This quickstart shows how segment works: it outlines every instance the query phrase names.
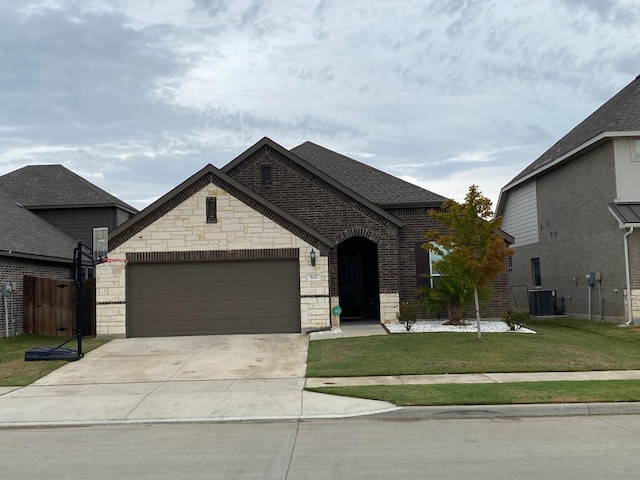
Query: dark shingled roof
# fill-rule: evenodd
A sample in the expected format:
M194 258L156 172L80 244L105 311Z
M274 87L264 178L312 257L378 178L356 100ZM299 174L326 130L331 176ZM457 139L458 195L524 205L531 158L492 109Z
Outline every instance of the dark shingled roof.
M640 75L563 137L531 164L515 177L510 184L522 178L562 156L593 138L605 132L615 132L640 131Z
M346 187L373 203L381 207L422 206L440 206L447 198L400 179L377 169L308 141L290 150L291 152Z
M0 188L4 189L23 205L28 208L48 207L93 206L103 205L108 206L116 205L132 213L137 213L137 210L61 165L30 165L0 176Z
M55 261L72 262L74 249L78 245L75 240L62 232L49 223L20 205L9 193L0 188L0 255L32 258Z

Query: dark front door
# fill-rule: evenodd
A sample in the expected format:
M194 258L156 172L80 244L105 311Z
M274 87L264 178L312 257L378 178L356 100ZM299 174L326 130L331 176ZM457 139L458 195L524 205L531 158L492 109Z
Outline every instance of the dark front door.
M338 269L339 299L342 310L341 320L355 319L362 319L379 320L378 264L377 259L377 248L376 244L364 238L355 237L347 240L338 246Z
M363 305L361 265L361 256L351 253L340 256L339 263L339 289L340 305L342 309L342 319L357 318L362 318L363 314Z

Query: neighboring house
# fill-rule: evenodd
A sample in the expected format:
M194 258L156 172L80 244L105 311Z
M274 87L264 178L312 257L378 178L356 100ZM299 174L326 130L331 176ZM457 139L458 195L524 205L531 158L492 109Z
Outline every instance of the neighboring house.
M440 207L445 198L308 141L289 151L265 137L220 170L209 164L110 234L108 261L97 266L97 335L132 336L191 335L195 334L300 332L330 327L348 319L370 319L386 323L395 322L400 301L415 300L417 285L425 280L421 274L430 272L430 258L421 247L426 231L439 225L427 212ZM496 316L509 303L504 276L500 293L484 311Z
M72 275L73 254L79 240L105 254L108 242L108 233L136 213L135 209L75 174L61 165L35 165L21 168L0 177L0 288L10 284L11 288L7 303L10 311L11 325L16 325L18 331L22 330L23 280L24 275L51 278L69 279ZM0 327L4 336L6 328L3 298L0 302ZM93 277L93 266L87 265L84 269L86 277Z
M504 215L502 229L515 237L510 284L520 306L526 305L526 290L556 291L531 294L534 304L531 308L545 314L551 313L545 300L554 299L559 307L570 314L598 319L632 319L632 314L638 317L640 308L640 233L633 230L640 225L640 75L556 143L503 188L497 206L497 214ZM629 289L632 293L632 311L626 308Z
M19 203L73 238L81 241L90 248L95 249L97 256L106 254L108 233L137 213L137 210L61 165L30 165L0 176L0 186L13 196Z
M5 288L5 295L0 295L0 336L5 336L8 323L10 332L22 331L23 309L23 276L25 275L64 279L70 278L72 274L73 252L77 244L75 240L21 205L0 187L0 289Z

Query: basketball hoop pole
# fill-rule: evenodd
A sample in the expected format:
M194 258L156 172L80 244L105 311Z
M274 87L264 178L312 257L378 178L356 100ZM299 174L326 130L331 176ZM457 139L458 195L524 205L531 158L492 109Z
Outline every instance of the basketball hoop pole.
M77 339L77 349L79 358L83 357L82 346L82 266L83 256L91 260L91 264L94 265L94 261L92 252L82 241L78 241L78 245L74 250L75 273L74 278L76 289L76 306L75 331ZM90 253L83 251L88 249Z

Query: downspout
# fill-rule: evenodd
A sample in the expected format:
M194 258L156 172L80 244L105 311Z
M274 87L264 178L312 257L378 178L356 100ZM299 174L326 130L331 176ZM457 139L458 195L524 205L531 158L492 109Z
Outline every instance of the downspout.
M628 306L628 321L623 325L633 325L633 318L632 297L631 293L630 270L629 252L628 241L628 237L634 232L634 227L628 227L627 231L624 235L624 245L625 265L626 283Z

